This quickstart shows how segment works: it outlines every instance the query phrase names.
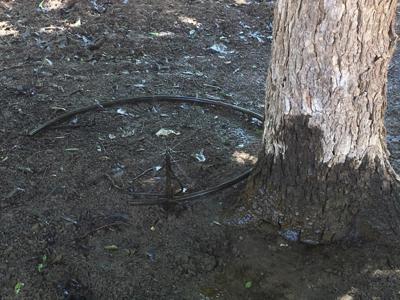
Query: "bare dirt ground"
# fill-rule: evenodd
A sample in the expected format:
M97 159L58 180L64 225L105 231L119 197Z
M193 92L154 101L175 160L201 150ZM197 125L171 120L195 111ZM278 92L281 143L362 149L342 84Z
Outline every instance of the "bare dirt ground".
M165 186L164 161L166 149L171 153L172 167L182 186L175 182L174 189L192 192L213 186L237 175L253 164L259 146L260 128L243 116L219 109L194 105L149 103L100 109L71 119L33 137L26 136L26 131L66 111L98 102L142 95L167 94L199 96L236 104L259 112L263 111L265 77L271 40L273 2L265 1L154 0L58 1L0 1L0 231L0 299L370 299L400 299L400 256L397 249L365 241L314 247L290 243L236 202L241 185L214 196L167 210L157 206L141 207L131 205L136 192L162 192ZM399 52L390 66L389 103L387 117L388 139L394 167L400 171L400 80ZM162 128L175 131L165 138L155 135Z

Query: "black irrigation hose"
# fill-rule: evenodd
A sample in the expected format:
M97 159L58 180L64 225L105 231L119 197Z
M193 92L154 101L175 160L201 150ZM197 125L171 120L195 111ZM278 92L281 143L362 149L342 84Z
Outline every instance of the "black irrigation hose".
M264 121L264 117L262 115L241 107L219 101L194 97L178 96L156 95L158 96L147 96L122 99L95 104L67 112L44 123L32 130L28 132L28 136L33 136L43 130L55 124L65 120L75 115L80 114L100 108L105 108L114 106L128 104L135 104L143 102L181 102L206 105L213 105L227 108L244 113L262 122ZM163 195L155 194L148 194L147 197L156 197L157 199L142 201L133 201L131 205L150 205L173 204L194 200L201 197L213 194L232 186L240 182L249 177L254 168L250 168L250 169L236 177L217 186L201 191L196 192L183 196L176 196L172 199L167 198Z
M241 112L257 119L263 123L264 118L262 115L241 107L231 104L213 100L193 97L179 96L155 95L157 96L150 96L136 97L103 102L91 105L68 112L67 112L44 123L40 125L36 128L28 132L28 136L32 136L45 129L57 123L65 120L75 115L84 113L92 110L126 104L135 104L143 102L183 102L199 104L205 104L212 105L229 108L233 110Z

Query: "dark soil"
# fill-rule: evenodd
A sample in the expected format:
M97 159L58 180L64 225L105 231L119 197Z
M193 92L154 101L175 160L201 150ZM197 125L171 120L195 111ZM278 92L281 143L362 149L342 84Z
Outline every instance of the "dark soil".
M0 299L400 299L400 255L397 249L369 242L313 247L287 242L272 228L257 219L237 201L241 188L240 184L216 195L174 207L135 206L136 193L164 193L166 184L165 169L166 152L170 153L173 172L179 180L173 180L173 192L194 192L212 187L236 176L251 167L259 147L260 128L244 115L207 106L149 103L101 109L70 119L32 137L26 135L27 131L67 110L103 101L142 95L167 94L199 96L219 100L262 112L264 100L264 84L269 52L273 3L266 1L153 0L71 1L0 1L0 91ZM388 139L394 167L400 172L399 90L400 58L397 52L390 70L389 103L387 118ZM155 134L162 128L176 131L166 137L160 137ZM223 54L211 49L212 45L226 45Z

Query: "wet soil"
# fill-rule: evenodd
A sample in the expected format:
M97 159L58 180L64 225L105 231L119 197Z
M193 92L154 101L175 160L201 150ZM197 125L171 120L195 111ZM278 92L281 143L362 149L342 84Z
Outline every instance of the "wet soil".
M240 183L220 193L174 207L134 205L139 193L166 193L166 155L170 156L173 175L172 191L183 194L199 191L219 184L244 172L254 164L258 149L261 130L251 118L216 107L180 104L149 103L102 108L67 120L32 137L26 135L27 131L52 118L75 108L100 102L142 95L166 94L198 96L234 104L262 113L264 104L265 75L269 57L273 1L209 1L205 0L139 1L45 1L0 1L0 91L0 299L400 299L400 256L397 249L365 241L314 247L287 242L273 228L254 217L237 199L242 187ZM389 103L386 121L393 166L400 172L399 90L400 56L397 52L390 68ZM169 130L166 137L158 136L160 129Z

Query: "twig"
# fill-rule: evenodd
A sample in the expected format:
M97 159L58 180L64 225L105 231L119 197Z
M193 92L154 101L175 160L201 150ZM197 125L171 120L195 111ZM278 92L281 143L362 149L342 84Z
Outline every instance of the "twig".
M0 69L0 73L8 70L16 69L22 67L29 66L29 64L19 64L15 65L7 67Z
M172 200L174 195L172 184L172 175L171 158L169 152L170 151L166 151L165 162L165 170L166 180L165 195L168 199Z
M97 183L97 181L101 179L101 178L105 178L109 180L112 185L113 186L118 189L122 189L122 187L118 186L110 175L106 173L102 173L90 179L86 182L89 185L93 185Z
M150 167L152 168L149 168L145 170L141 173L132 179L132 181L134 181L142 177L151 171L154 170L154 167Z
M113 186L118 189L122 189L122 187L118 186L113 179L109 174L105 173L104 176L111 182L112 186Z
M222 89L222 88L218 86L207 84L204 83L203 86L208 87L219 90L220 92Z
M79 88L79 89L73 91L66 95L65 96L65 97L69 97L77 93L82 92L83 92L83 89Z
M108 223L110 224L103 225L92 230L88 232L82 236L75 238L75 240L81 240L94 233L103 229L119 225L130 225L129 223L123 222L119 221L121 222Z

